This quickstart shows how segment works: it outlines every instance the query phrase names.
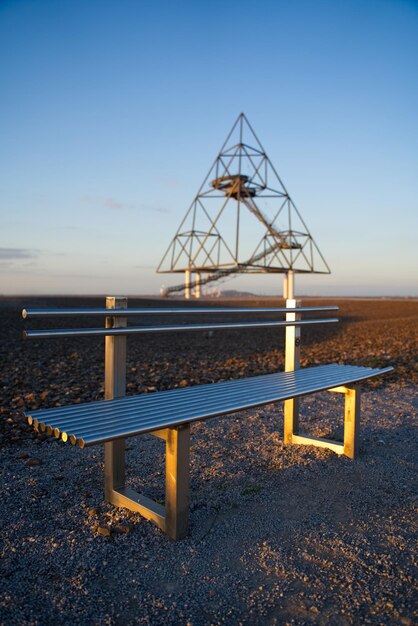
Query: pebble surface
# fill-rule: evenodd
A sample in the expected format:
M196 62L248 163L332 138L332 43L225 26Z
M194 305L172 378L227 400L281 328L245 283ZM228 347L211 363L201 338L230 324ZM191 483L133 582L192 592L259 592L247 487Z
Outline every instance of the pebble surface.
M33 434L22 422L20 410L99 398L102 392L101 347L89 342L20 342L19 300L1 300L3 339L1 350L1 486L0 624L180 624L197 626L209 624L300 625L400 624L411 626L417 622L414 570L416 563L416 439L417 395L412 353L416 348L417 315L404 315L399 325L399 312L387 306L380 316L362 311L360 303L347 303L342 331L325 330L319 342L306 333L303 350L305 364L334 361L338 343L341 351L354 356L336 361L371 365L396 364L396 374L363 386L361 454L355 462L319 448L283 445L283 407L273 405L192 425L190 535L184 540L175 543L139 515L103 503L103 446L82 450ZM170 340L140 342L129 352L128 393L264 373L281 365L280 345L250 332L237 346L230 332L225 338L176 336ZM128 482L136 490L161 501L164 495L163 443L148 435L127 440ZM323 393L303 399L301 412L304 431L315 436L342 438L342 396ZM361 352L367 337L372 343Z

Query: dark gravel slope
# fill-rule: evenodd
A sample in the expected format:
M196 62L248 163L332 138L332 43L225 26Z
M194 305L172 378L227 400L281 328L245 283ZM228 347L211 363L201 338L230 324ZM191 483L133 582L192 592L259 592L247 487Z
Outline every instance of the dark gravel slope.
M411 626L417 622L414 569L416 562L416 370L418 302L340 300L342 324L303 330L302 365L334 361L375 366L396 365L394 374L363 386L361 456L354 462L317 448L282 445L283 420L282 407L270 406L192 426L191 460L191 526L189 538L175 544L140 516L103 503L102 446L81 450L32 434L21 419L21 410L100 398L103 392L103 340L20 341L23 323L18 314L22 306L102 306L102 299L6 299L1 301L0 388L2 393L0 443L2 448L0 525L2 538L0 572L0 624L189 624L195 626L210 624L317 624L321 625L396 624ZM283 365L283 330L261 331L133 338L129 343L128 394L275 371ZM128 440L129 484L157 500L163 498L163 460L161 443L149 436ZM302 400L302 420L305 431L317 436L342 437L342 397L324 393Z

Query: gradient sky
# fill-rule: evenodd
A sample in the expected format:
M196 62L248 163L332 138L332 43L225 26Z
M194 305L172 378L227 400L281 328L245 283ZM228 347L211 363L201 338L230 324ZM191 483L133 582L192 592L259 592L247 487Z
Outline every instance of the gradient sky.
M154 271L238 114L244 110L332 270L332 275L297 278L298 294L373 295L418 295L418 1L409 0L318 0L202 1L0 0L0 294L34 293L127 294L158 293L160 286L178 283L178 276L157 275ZM277 276L243 277L224 284L223 289L244 289L266 294L280 293L282 278Z

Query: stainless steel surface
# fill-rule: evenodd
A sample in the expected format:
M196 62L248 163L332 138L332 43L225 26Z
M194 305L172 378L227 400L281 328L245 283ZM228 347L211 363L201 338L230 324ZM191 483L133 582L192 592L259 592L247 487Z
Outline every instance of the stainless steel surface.
M160 419L162 411L165 421L177 418L181 410L181 417L186 420L202 410L210 417L224 413L232 412L239 409L267 403L271 401L282 400L290 394L294 393L295 387L289 385L279 390L282 397L276 397L278 392L277 385L272 384L250 390L237 392L230 388L219 395L214 393L202 398L197 399L192 397L188 399L187 405L183 402L176 405L171 404L147 407L140 406L144 416L141 427L152 426L156 419ZM80 422L69 424L66 431L62 425L60 433L63 441L70 439L73 444L77 438L76 431L83 431L83 437L99 433L102 435L110 432L114 432L115 428L110 414L104 420L102 415L98 415L94 426L91 419ZM117 421L118 428L128 428L132 425L136 425L138 414L137 406L132 414L118 415ZM324 381L319 378L309 380L309 385L299 387L300 391L307 389L314 385L323 385ZM264 397L269 397L268 401L261 401ZM219 411L221 407L227 407L227 410ZM196 419L205 419L201 415Z
M165 427L171 427L195 421L214 417L279 401L289 397L299 397L327 389L329 383L323 380L321 384L317 381L314 383L301 385L281 393L271 391L269 395L261 393L257 395L255 394L245 401L241 398L238 402L224 402L203 407L200 405L197 411L187 413L183 411L182 417L178 417L178 412L163 421L159 418ZM126 424L123 427L123 432L119 432L119 423L118 426L112 430L91 432L87 435L81 437L76 434L71 438L71 443L78 444L81 448L115 438L120 437L127 437L138 434L137 426L128 428ZM350 379L350 384L371 377L371 374ZM149 432L154 428L155 422L153 419L154 425L147 423L141 432ZM341 379L335 379L340 381L340 384L344 384ZM381 372L376 372L372 375L377 375Z
M257 385L247 386L233 386L232 381L228 381L225 388L219 388L220 383L216 384L216 393L197 393L198 387L193 387L194 393L187 398L187 409L183 408L186 400L183 396L175 397L171 399L166 397L157 398L155 394L151 394L153 402L146 403L145 401L141 403L141 410L146 411L146 420L153 420L158 417L159 412L163 411L165 416L174 415L180 411L192 412L199 409L203 402L207 411L214 401L217 407L221 402L233 403L251 401L256 393L260 391ZM57 438L61 437L65 442L75 429L89 429L93 419L99 421L103 428L112 427L113 419L116 413L119 424L126 424L137 421L137 405L133 403L129 405L110 409L103 405L103 410L68 415L65 418L46 416L45 421L37 424L41 431L46 431L48 435L53 433ZM263 393L274 392L276 387L275 380L268 382L261 383ZM291 393L293 387L290 381L283 385L282 391ZM317 379L311 378L310 383L321 382L319 375Z
M204 385L149 394L144 394L125 398L122 403L106 402L100 402L92 403L73 405L74 411L69 410L66 414L60 413L60 409L47 409L47 421L39 421L43 412L39 411L34 412L31 417L37 420L41 430L45 431L45 426L53 425L57 431L56 436L65 431L77 427L89 426L93 417L99 417L104 423L108 417L110 422L116 412L119 420L125 420L136 419L138 400L150 419L159 411L178 411L186 401L192 410L203 402L209 402L213 396L218 403L223 400L232 401L251 398L255 390L262 388L266 392L277 387L276 375L280 377L283 390L294 387L294 379L293 372L283 372L279 374L272 374L245 379L215 383L216 391L213 385ZM322 370L311 373L310 382L322 381L326 373ZM327 372L340 371L343 366L332 365L326 366ZM353 373L357 373L355 366L346 366L346 375L349 368L353 368ZM72 407L63 407L63 410L70 409ZM317 370L319 368L308 368Z
M197 404L206 400L209 387L214 392L215 385L217 399L221 400L223 396L227 399L240 398L253 393L253 389L262 386L265 390L277 384L274 376L280 376L282 387L291 387L294 383L293 372L284 372L277 374L268 374L260 376L219 382L212 385L197 385L192 387L180 388L159 392L125 397L121 402L117 400L105 402L99 401L35 411L28 417L32 422L36 420L43 432L45 426L50 425L62 430L77 425L89 424L92 418L98 416L102 418L111 417L116 412L120 418L136 417L136 406L139 401L142 407L147 410L151 409L155 412L165 409L183 406L186 396L189 404ZM315 368L307 368L312 370L311 381L317 378L321 380L331 372L341 372L343 367L346 375L350 373L357 374L359 369L355 366L345 366L332 364ZM193 388L192 399L190 393Z
M126 388L126 348L127 340L126 336L111 337L107 336L105 340L105 399L108 401L125 396ZM118 440L106 442L104 446L105 497L108 502L113 502L114 490L125 488L125 442L123 438ZM107 296L106 301L106 309L108 309L108 315L105 319L106 329L114 326L125 329L127 325L127 316L118 317L115 321L110 313L116 308L126 310L129 300L125 297L119 297Z
M335 365L307 368L290 372L267 375L260 377L168 391L99 403L72 406L67 413L67 423L59 423L59 432L66 432L71 441L82 447L151 431L167 427L171 427L291 398L298 397L340 385L349 384L391 371L391 366L380 370L371 368ZM52 409L53 413L49 421L48 410L31 413L33 419L54 425L59 409ZM78 424L73 417L83 410L82 419ZM252 386L244 392L243 384Z
M165 518L165 532L175 540L180 539L186 536L188 528L189 511L190 453L190 426L186 425L176 429L168 429L166 443Z
M326 323L335 323L339 321L338 318L327 318L323 319L302 320L294 322L281 321L275 322L222 323L206 324L169 325L165 326L143 326L123 328L67 329L33 330L23 331L23 338L40 338L63 337L86 336L109 336L166 332L194 331L215 330L252 328L260 328L311 325Z
M347 388L345 396L344 425L344 454L353 460L358 455L360 442L359 435L360 437L360 424L361 402L360 404L361 390L355 385L351 388Z
M201 307L159 308L144 308L118 309L112 310L112 316L116 317L120 316L125 317L143 315L163 315L188 314L233 313L269 313L308 312L337 311L340 307L333 305L328 306L310 306L298 307L291 311L285 307L259 307L255 308L247 307L238 307L230 308L226 307L206 308ZM100 316L109 316L109 310L105 308L97 308L83 309L85 308L61 309L22 309L22 316L24 319L38 317Z
M300 368L300 347L301 331L300 327L292 325L285 329L285 371L289 372ZM289 434L298 432L299 409L300 398L291 398L284 401L284 443L289 443ZM286 300L286 306L290 309L296 308L301 305L301 300L295 300L293 297ZM289 312L286 316L286 321L298 321L301 317L299 313ZM289 270L288 277L288 293L293 293L293 272Z
M269 375L274 377L267 383L245 390L234 390L233 381L229 381L223 390L213 389L207 389L207 395L194 397L192 392L189 396L186 404L184 398L180 403L160 402L146 406L140 405L144 417L143 426L154 423L155 419L160 419L162 411L165 420L178 417L179 410L184 418L193 415L204 407L204 412L210 412L224 405L228 407L238 406L256 406L256 399L267 396L270 398L279 392L283 396L275 400L284 400L288 397L293 397L296 386L300 391L314 385L327 386L327 381L319 374L314 376L310 376L309 380L300 382L295 386L295 381L287 381L284 385L277 384L276 375ZM68 423L66 430L63 423L60 427L61 438L65 441L70 437L71 431L83 430L85 434L92 434L97 431L96 426L92 427L92 419L84 416L84 420ZM118 412L117 418L119 427L125 428L136 422L138 413L138 405L128 413ZM112 414L98 414L96 422L101 433L108 432L114 430L114 425L112 421Z

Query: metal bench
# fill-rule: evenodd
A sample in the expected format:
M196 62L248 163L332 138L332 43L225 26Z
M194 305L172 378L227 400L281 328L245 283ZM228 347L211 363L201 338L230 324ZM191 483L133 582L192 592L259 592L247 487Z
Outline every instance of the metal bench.
M358 451L360 404L359 382L390 371L392 367L382 369L334 364L299 369L300 329L302 325L337 322L336 318L314 319L300 319L303 312L336 311L338 306L302 307L299 300L287 300L287 308L223 308L127 309L127 298L107 297L105 309L87 309L23 310L23 318L99 315L105 317L105 328L34 330L23 331L26 338L90 336L105 336L105 400L36 411L26 414L29 423L36 429L81 448L104 443L105 451L105 497L108 502L138 512L155 523L173 539L184 538L188 528L190 423L284 400L284 444L308 444L327 448L354 459ZM126 397L126 341L128 335L145 333L276 327L286 326L285 372ZM125 484L125 438L149 433L166 441L166 489L165 506L133 491ZM299 435L299 397L326 390L345 394L344 443ZM286 313L285 321L278 321L140 326L127 326L128 316L192 315L200 313L217 314L224 313L259 314L266 313Z

